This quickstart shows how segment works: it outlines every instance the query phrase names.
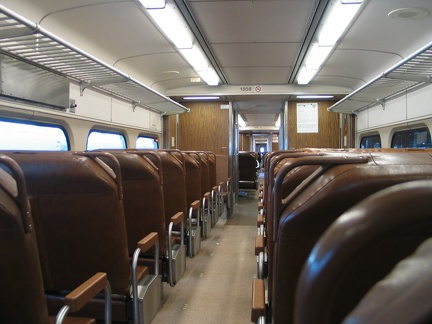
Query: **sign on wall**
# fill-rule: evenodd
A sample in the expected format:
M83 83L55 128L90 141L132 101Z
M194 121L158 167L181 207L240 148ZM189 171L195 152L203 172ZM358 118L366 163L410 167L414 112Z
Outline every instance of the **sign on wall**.
M318 103L297 103L297 133L318 133Z

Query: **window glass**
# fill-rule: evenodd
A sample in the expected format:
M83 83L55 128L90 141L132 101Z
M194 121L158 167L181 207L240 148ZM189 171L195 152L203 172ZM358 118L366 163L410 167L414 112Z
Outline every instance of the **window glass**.
M5 150L38 150L61 151L65 151L69 150L68 140L65 132L61 127L49 125L24 123L0 120L0 149Z
M428 127L421 127L423 128L412 129L395 132L392 139L392 148L425 148L432 147L431 136Z
M92 130L89 135L87 141L87 150L104 149L126 149L126 141L124 135L117 133L107 132Z
M360 148L381 148L381 141L379 133L374 135L371 135L362 137L361 140L360 144Z
M153 137L141 136L140 135L137 139L136 144L136 148L139 149L158 149L158 139Z

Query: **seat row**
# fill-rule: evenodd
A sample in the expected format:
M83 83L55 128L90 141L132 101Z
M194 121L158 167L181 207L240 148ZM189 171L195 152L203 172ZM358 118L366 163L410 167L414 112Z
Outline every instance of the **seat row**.
M30 243L37 251L33 266L38 262L41 272L48 313L55 314L63 305L70 291L96 273L103 272L112 292L109 319L118 322L149 323L159 309L163 295L162 280L173 286L178 282L186 268L186 254L193 258L199 251L201 240L206 237L224 209L223 190L225 183L216 183L217 172L215 155L210 152L184 152L177 150L163 150L151 151L123 150L119 151L78 152L1 152L3 157L14 162L22 173L28 195L29 209L23 214L32 219L33 235L38 244ZM79 310L78 315L102 320L107 317L105 294L91 298L88 303ZM11 177L14 173L9 165L1 164L2 173ZM9 303L21 306L17 299ZM13 244L7 244L8 248L14 249ZM4 277L11 277L10 273L4 273ZM6 295L5 302L11 297Z
M296 293L299 289L299 279L303 268L311 257L311 252L324 232L347 210L376 192L395 185L415 180L432 179L432 157L429 151L383 150L342 150L305 149L299 150L273 152L267 155L264 160L265 178L261 188L258 221L258 232L255 249L257 257L257 279L253 283L252 309L251 320L255 322L290 323L297 322L297 310ZM377 269L365 271L367 284L360 281L344 294L338 291L338 303L334 302L331 315L326 315L328 320L320 319L320 323L340 322L353 307L358 300L378 277L377 273L394 265L394 260L399 260L412 252L419 243L432 233L428 229L422 233L416 233L416 238L410 241L401 239L405 248L403 252L399 249L393 250L390 245L383 248L380 261L386 260L375 267ZM316 263L313 269L318 270ZM394 254L391 258L386 256Z
M259 160L260 156L258 152L241 151L238 156L239 182L239 189L249 189L258 190L258 171L260 167Z

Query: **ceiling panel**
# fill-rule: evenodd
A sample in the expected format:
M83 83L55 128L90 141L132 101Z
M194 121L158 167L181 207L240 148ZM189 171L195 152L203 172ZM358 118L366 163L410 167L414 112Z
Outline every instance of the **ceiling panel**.
M209 43L213 44L228 43L249 43L262 42L266 43L281 42L300 42L303 37L314 0L296 0L274 1L269 1L190 1L191 7L205 36ZM298 28L291 28L296 25Z
M223 62L222 67L243 66L288 66L295 60L298 49L298 44L294 43L242 43L240 44L214 44L212 47L216 56L220 62Z
M286 81L292 69L289 67L234 67L224 69L225 73L230 81L230 84L236 85L251 84L258 84L256 85L265 84L286 84Z
M270 124L274 126L278 115L276 114L244 114L244 118L247 124L247 126L252 127L266 125L270 126Z
M202 82L192 83L190 78L196 74L167 39L159 31L140 7L137 0L83 0L69 1L47 0L3 0L2 4L34 22L40 22L42 27L89 53L162 93L171 93L181 98L183 94L219 94L224 100L226 95L242 113L252 121L254 115L264 123L274 118L287 98L292 100L290 93L280 95L280 87L286 85L295 93L322 93L334 85L338 96L351 92L430 41L432 37L432 0L364 0L363 9L312 82L306 86L288 85L302 59L301 44L307 39L308 27L314 28L318 23L320 15L313 16L314 9L324 7L329 0L174 0L184 6L186 16L197 25L198 32L203 38L205 46L228 83L218 87L207 87ZM430 14L423 19L395 19L387 17L390 11L406 7L425 8ZM232 89L239 85L261 85L269 93L250 96L230 96L231 92L224 93L224 89ZM267 95L273 92L278 95Z

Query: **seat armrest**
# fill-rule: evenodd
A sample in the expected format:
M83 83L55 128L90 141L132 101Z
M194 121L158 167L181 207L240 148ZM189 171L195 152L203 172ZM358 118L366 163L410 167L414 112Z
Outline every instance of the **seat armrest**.
M170 218L172 219L170 219L173 224L173 225L177 225L182 221L183 221L184 216L183 212L179 212L177 213L173 216Z
M65 297L65 304L69 306L71 311L75 312L79 310L89 301L97 294L101 291L108 285L107 273L97 273L90 278L70 293Z
M258 235L256 236L255 247L255 255L258 256L260 252L264 252L265 244L264 235Z
M193 210L198 209L200 208L200 201L198 200L194 200L196 201L192 202L190 208L195 209Z
M65 297L65 306L61 309L57 315L55 323L62 323L64 319L69 312L77 312L102 290L105 290L105 323L111 323L111 288L106 273L99 272L94 275L82 284L67 295Z
M192 221L193 211L196 211L196 215L197 223L199 223L200 213L200 202L199 200L195 200L195 201L191 203L189 210L188 221L188 225L189 233L192 229Z
M169 282L170 286L174 287L174 281L172 276L173 272L172 265L173 261L173 257L172 253L173 249L172 243L173 233L173 226L179 224L180 224L181 228L180 229L180 235L181 241L180 245L183 246L184 244L184 214L183 212L179 212L172 216L171 219L170 223L168 226L168 249L167 253L168 253L169 275Z
M138 242L137 247L140 248L141 252L145 252L147 251L158 242L158 233L156 232L152 232Z
M264 204L263 201L260 200L258 203L258 209L259 211L263 209L264 208Z
M257 217L257 227L262 227L260 226L264 225L264 215L260 213L259 213Z
M266 315L265 298L265 287L264 280L262 279L254 279L252 283L252 294L251 317L251 321L255 323L256 323L259 318L261 317L265 317Z

